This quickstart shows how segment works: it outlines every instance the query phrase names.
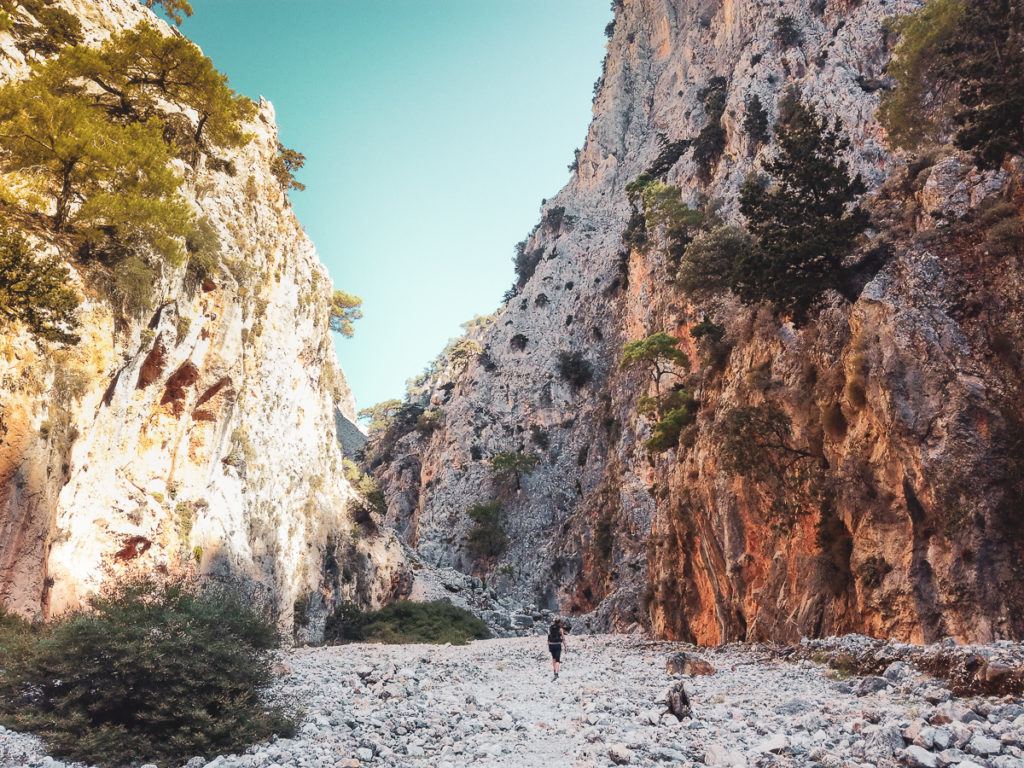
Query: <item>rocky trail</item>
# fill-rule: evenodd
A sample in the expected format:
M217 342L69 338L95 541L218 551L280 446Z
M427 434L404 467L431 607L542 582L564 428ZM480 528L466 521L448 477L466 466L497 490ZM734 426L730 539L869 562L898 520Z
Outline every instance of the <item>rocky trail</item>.
M479 641L463 647L358 645L298 648L285 653L278 698L304 711L296 737L254 746L247 754L189 761L189 768L352 768L362 766L492 767L658 765L867 767L896 765L973 768L1024 768L1024 709L1014 697L955 698L943 682L923 675L899 660L890 663L884 675L860 678L793 656L788 661L776 649L745 646L699 649L630 636L571 637L560 679L554 682L543 636ZM63 766L43 754L35 738L0 730L0 766ZM714 675L669 676L665 660L682 649L715 667ZM666 689L682 679L693 703L693 718L679 721L663 712ZM1022 654L1020 645L1002 647L1000 653Z

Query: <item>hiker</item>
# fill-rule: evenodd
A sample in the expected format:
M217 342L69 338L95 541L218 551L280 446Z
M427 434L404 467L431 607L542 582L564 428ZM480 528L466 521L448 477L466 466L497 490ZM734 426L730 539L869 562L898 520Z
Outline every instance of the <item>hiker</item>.
M553 680L558 679L559 673L561 655L562 651L565 646L565 634L569 629L569 625L561 620L561 618L556 617L550 627L548 633L548 647L551 654L554 674Z

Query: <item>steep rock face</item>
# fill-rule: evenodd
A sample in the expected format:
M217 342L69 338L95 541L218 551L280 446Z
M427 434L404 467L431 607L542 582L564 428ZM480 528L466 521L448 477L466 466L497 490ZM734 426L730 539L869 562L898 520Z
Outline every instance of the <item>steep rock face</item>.
M1021 635L1019 451L1021 264L986 248L984 225L959 222L995 195L1020 202L1017 167L981 175L955 153L921 172L887 151L875 113L890 43L883 21L920 4L885 0L784 4L682 0L627 0L619 5L591 127L572 181L545 209L524 250L540 258L534 271L479 339L487 354L463 371L451 367L433 379L427 405L442 409L444 426L428 436L395 428L369 452L372 466L388 495L392 525L426 560L480 573L497 589L567 612L594 612L599 623L620 629L639 622L661 636L709 643L855 631L919 641L950 635L968 641ZM706 180L687 151L666 175L692 205L717 197L725 216L736 217L738 184L774 146L756 147L742 128L748 99L756 94L772 116L785 88L841 120L852 145L847 159L873 190L871 204L888 235L875 243L885 265L868 270L851 301L834 294L814 321L800 329L724 296L696 307L672 285L661 254L629 252L620 239L629 215L624 186L647 169L667 142L695 137L707 121L697 94L715 76L726 77L725 150ZM701 402L696 422L678 448L651 457L643 445L652 427L634 407L650 385L617 369L622 343L660 331L671 332L693 361L692 371L679 371ZM777 405L793 425L782 452L807 453L794 485L755 481L727 470L721 447L726 414L733 408ZM469 506L500 498L508 544L503 554L482 559L467 548ZM486 458L507 451L537 452L540 464L514 489L494 482ZM705 316L724 327L723 345L714 359L693 344L689 330ZM575 388L559 373L558 352L579 352L593 367L593 380ZM804 39L789 48L776 41L776 18L791 13Z
M354 492L343 477L337 424L354 422L354 401L335 358L328 320L332 284L270 168L278 149L273 107L263 101L248 130L255 138L247 145L197 169L180 164L185 199L217 230L222 248L217 272L197 284L180 270L164 269L152 309L136 321L123 322L102 290L104 275L94 266L72 263L76 287L83 295L81 343L62 350L38 347L28 336L5 336L0 339L0 593L4 605L26 615L52 615L75 607L108 580L133 572L170 574L194 571L272 609L289 625L295 599L313 596L315 605L342 598L376 606L408 588L404 551L393 534L360 531L349 509ZM62 4L79 16L91 43L154 16L130 0ZM3 45L19 56L7 33Z

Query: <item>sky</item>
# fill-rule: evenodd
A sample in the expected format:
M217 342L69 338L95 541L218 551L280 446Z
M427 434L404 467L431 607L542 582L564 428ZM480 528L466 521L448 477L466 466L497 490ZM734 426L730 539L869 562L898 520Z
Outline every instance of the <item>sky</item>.
M567 181L574 148L582 146L591 116L592 85L598 77L605 50L604 28L612 17L609 0L191 0L196 13L181 27L229 78L233 88L255 99L262 95L274 104L282 142L306 155L306 166L296 176L308 189L290 193L297 214L339 288L362 297L364 314L351 339L337 337L336 348L360 409L403 394L406 380L416 376L473 315L493 313L513 281L513 249L538 220L541 200L553 196Z

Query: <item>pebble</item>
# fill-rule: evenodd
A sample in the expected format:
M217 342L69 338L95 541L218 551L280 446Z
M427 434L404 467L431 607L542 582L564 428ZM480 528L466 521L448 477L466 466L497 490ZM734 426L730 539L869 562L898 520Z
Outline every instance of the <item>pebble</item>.
M296 737L253 746L242 754L191 758L185 768L529 768L552 765L610 768L619 765L648 768L665 765L761 768L855 768L909 766L913 768L1024 768L1024 708L1014 698L955 697L943 681L923 676L913 665L897 666L900 644L880 645L882 676L854 677L837 684L828 668L809 661L789 663L770 647L733 645L710 650L632 636L574 635L557 681L553 681L545 637L500 638L457 647L356 645L293 649L280 654L286 673L273 691L278 703L305 711ZM0 729L0 768L73 768L46 756L37 738ZM705 659L716 673L694 677L666 672L666 659L680 653ZM681 720L666 712L665 692L681 680L692 703L692 717ZM1005 656L1018 650L997 648Z

